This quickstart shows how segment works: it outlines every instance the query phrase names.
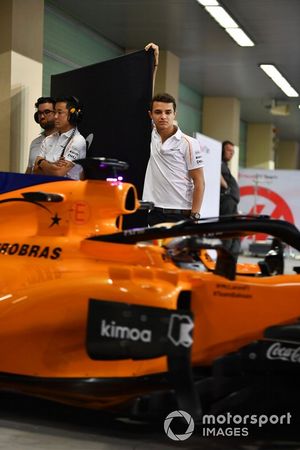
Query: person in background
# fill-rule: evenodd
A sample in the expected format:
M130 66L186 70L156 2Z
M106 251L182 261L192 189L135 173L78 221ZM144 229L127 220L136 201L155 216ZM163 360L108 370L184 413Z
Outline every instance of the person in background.
M184 134L174 122L176 115L176 101L170 94L165 93L154 96L151 103L149 114L153 124L149 159L144 183L143 200L154 204L154 208L148 213L148 225L152 225L163 222L174 222L186 219L199 220L204 191L204 185L203 160L198 140Z
M227 140L222 143L222 152L221 175L220 209L220 216L234 215L238 214L238 204L240 200L240 192L239 187L237 182L231 173L228 164L234 156L234 145L231 141ZM240 249L240 239L228 239L223 241L223 246L228 250L235 256L237 257L239 253Z
M55 110L55 126L57 131L45 138L42 144L40 152L35 161L34 173L55 176L63 176L78 180L81 174L81 166L75 164L74 161L85 158L86 154L86 142L84 138L77 129L77 124L82 120L82 111L78 100L74 97L62 97L56 99Z
M35 105L36 111L34 115L34 119L40 126L44 131L40 133L40 135L32 141L30 145L28 165L25 173L32 173L34 166L35 160L41 149L41 145L44 139L55 131L54 114L55 104L55 100L51 97L41 97L37 99Z

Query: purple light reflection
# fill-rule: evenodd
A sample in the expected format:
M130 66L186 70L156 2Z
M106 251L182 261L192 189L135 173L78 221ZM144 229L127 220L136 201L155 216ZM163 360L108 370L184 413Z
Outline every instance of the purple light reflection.
M111 182L121 182L123 181L123 177L121 176L116 177L118 178L112 177L110 177L106 178L106 181Z

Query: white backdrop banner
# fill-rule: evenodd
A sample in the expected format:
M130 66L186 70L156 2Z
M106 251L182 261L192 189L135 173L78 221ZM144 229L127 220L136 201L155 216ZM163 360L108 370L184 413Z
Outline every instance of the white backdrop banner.
M294 224L300 229L300 210L299 206L300 190L300 171L286 170L275 170L251 169L240 169L239 174L239 182L241 197L239 209L242 213L249 214L260 214L272 216L272 218L285 220ZM256 239L259 240L259 235Z
M201 217L205 218L208 217L215 217L219 216L220 185L221 167L221 158L222 146L221 142L199 133L195 133L195 137L198 141L203 154L204 162L205 190L203 202L201 210Z

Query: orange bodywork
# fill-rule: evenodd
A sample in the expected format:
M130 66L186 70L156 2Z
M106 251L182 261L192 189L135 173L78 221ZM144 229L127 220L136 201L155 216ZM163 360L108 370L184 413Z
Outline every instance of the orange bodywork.
M84 181L55 181L14 190L0 195L0 228L1 234L0 251L1 279L0 288L0 373L51 378L111 378L136 377L168 371L166 357L138 360L127 359L106 361L92 360L86 350L86 336L89 298L109 301L159 307L176 310L179 293L184 290L191 291L191 309L194 315L194 343L192 349L192 364L198 366L211 364L214 359L261 337L264 329L271 325L286 323L296 320L300 314L299 294L300 280L298 275L286 275L257 278L240 275L233 281L208 271L204 272L181 269L165 256L165 249L148 242L133 244L116 244L86 240L91 236L115 233L121 229L121 215L135 212L139 206L135 188L127 183L88 180ZM38 192L59 194L62 201L24 201L24 194Z

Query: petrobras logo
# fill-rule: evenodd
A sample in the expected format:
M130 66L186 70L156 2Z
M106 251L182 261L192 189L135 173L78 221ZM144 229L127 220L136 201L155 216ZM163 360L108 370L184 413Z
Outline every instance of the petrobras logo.
M185 315L172 314L170 318L168 333L168 337L172 343L176 346L180 346L181 345L185 347L191 347L193 343L193 339L191 335L194 325L193 320L189 316Z
M280 342L276 342L270 346L267 351L266 355L267 359L274 360L280 360L295 363L300 363L300 346L296 347L290 347L282 345Z
M147 343L152 342L152 331L148 329L128 328L130 327L118 325L115 321L108 322L107 323L105 319L101 321L100 334L101 336L106 338L121 339L125 339L133 341L141 341Z

